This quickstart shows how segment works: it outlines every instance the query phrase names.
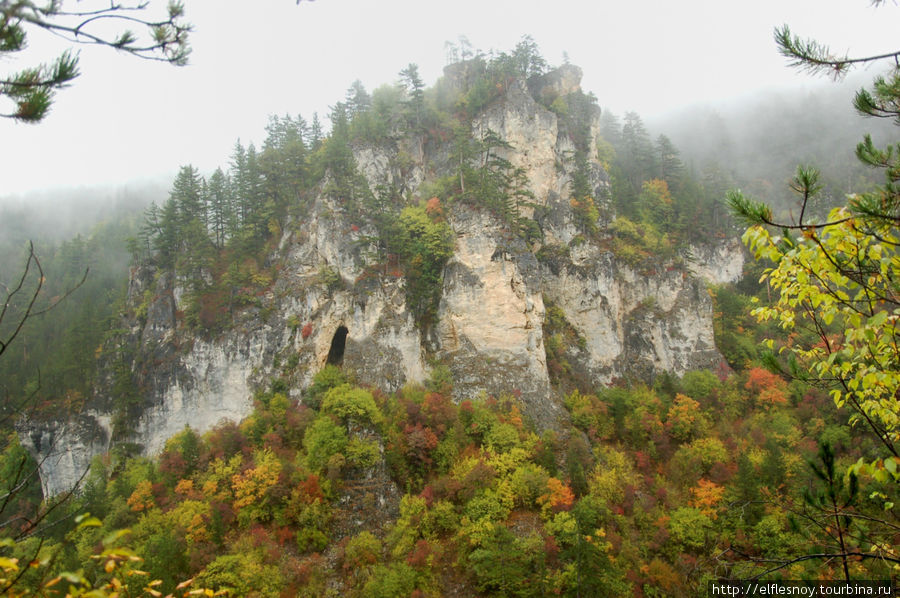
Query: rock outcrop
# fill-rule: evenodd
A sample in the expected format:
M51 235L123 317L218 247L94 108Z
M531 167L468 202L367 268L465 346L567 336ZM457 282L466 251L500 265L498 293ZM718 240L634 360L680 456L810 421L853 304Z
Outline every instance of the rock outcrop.
M507 392L520 397L525 412L541 427L553 427L564 412L550 382L543 329L547 301L562 311L583 342L566 350L571 366L597 386L628 378L648 379L665 370L679 375L690 369L716 366L721 359L713 343L712 304L703 279L719 282L740 276L742 252L733 244L694 249L686 267L672 262L639 267L619 262L608 248L581 235L570 206L573 142L555 114L534 99L534 93L562 97L579 89L580 69L565 67L540 81L536 92L523 82L511 84L502 99L487 107L472 123L475 135L491 130L512 146L502 156L527 173L535 206L521 212L540 223L543 246L523 240L489 211L458 203L447 210L447 219L455 235L454 252L444 270L441 298L434 323L422 327L407 304L404 278L387 266L373 264L360 248L371 231L352 224L348 214L323 192L314 202L301 227L288 225L271 260L280 264L278 276L258 305L236 313L230 329L212 338L193 337L178 319L182 291L170 275L140 268L133 273L130 294L135 305L150 294L145 314L127 321L130 331L116 341L134 350L133 374L143 390L136 421L124 439L139 444L145 453L159 453L168 437L188 426L203 433L224 419L239 420L251 412L253 392L286 374L291 395L299 400L314 374L329 360L339 363L361 383L394 392L406 383L425 380L435 362L450 368L458 398ZM107 450L113 433L108 397L110 384L100 384L89 410L70 421L24 427L22 440L40 460L45 492L52 494L72 487L95 454ZM356 147L358 170L373 186L401 178L412 194L447 162L448 146L405 137L388 147ZM598 162L591 162L589 179L598 203L609 195L607 175ZM402 173L395 168L397 154L402 151L407 165ZM611 217L609 206L602 206L601 229Z

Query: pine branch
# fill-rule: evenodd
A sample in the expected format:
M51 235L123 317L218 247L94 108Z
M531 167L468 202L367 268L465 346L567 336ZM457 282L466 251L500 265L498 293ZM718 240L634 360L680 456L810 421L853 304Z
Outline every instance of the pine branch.
M853 65L864 64L886 59L900 60L900 51L891 52L867 57L851 58L847 55L840 56L833 54L829 47L811 39L803 39L792 33L788 24L774 30L774 38L780 53L788 59L791 66L815 75L827 73L835 80L841 80Z

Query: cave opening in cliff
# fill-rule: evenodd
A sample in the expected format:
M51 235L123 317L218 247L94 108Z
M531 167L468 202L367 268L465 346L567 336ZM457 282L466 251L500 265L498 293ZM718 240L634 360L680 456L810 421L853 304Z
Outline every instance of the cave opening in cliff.
M343 361L347 334L348 334L348 329L341 324L336 331L332 339L330 349L326 360L326 364L330 364L338 366L342 365Z

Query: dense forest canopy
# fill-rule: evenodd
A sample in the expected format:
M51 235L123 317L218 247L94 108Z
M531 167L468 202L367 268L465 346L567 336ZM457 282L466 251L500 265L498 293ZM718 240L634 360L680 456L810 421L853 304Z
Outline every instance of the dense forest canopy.
M330 365L318 372L300 400L289 399L290 358L253 398L254 412L242 422L224 422L203 436L188 428L169 440L158 458L137 457L126 444L95 462L76 497L43 503L38 486L19 487L23 470L34 466L12 435L0 460L4 489L0 584L14 595L26 589L64 596L63 586L152 595L210 588L242 595L438 596L448 594L496 596L595 595L694 596L714 579L895 579L898 520L890 504L897 481L861 470L846 478L849 465L879 456L879 439L846 424L848 416L814 381L770 372L758 341L779 334L774 323L757 323L748 313L751 302L771 300L755 266L739 284L712 288L717 346L727 363L716 372L698 371L597 387L571 373L566 350L583 341L549 300L544 326L547 365L567 416L560 428L540 430L523 415L514 392L452 401L453 380L447 367L435 363L428 379L390 394L355 384L349 373ZM209 173L181 166L165 200L151 205L139 218L114 218L44 254L48 297L67 292L90 265L92 274L69 299L33 322L1 362L5 400L32 397L47 412L81 406L101 370L113 378L116 434L123 440L130 434L139 389L132 383L136 356L114 343L122 311L144 318L152 297L125 304L123 261L179 279L184 291L179 330L206 339L224 333L243 310L259 309L280 270L276 250L285 230L302 229L317 195L325 196L366 234L364 249L405 277L406 300L423 328L434 322L445 264L455 250L447 213L452 206L489 212L543 260L564 249L542 244L541 210L528 186L528 174L507 160L507 143L492 131L473 131L472 120L521 81L572 141L570 204L580 233L572 243L598 243L638 272L655 262L679 263L679 253L694 244L733 235L736 230L721 199L736 179L759 180L757 170L694 168L667 135L652 136L638 114L610 115L589 92L541 95L540 79L553 70L527 36L511 51L487 55L462 45L447 48L462 60L430 88L412 63L400 69L397 82L369 91L355 81L327 117L272 116L261 145L235 143L229 164ZM397 146L410 137L445 149L443 169L417 187L404 175L411 158L397 152L396 177L372 185L359 171L354 152L365 145ZM388 521L357 524L353 516L383 515L375 496L386 488L398 489ZM610 184L602 197L591 184L593 161L602 165ZM340 287L341 277L323 267L320 284ZM596 118L601 136L594 143L590 127Z

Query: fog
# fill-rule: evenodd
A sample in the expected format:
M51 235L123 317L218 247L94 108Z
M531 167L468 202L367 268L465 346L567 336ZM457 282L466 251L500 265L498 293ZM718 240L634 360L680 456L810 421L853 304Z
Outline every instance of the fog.
M734 115L720 105L772 88L786 94L806 92L819 83L788 68L772 42L772 28L787 22L801 35L815 36L837 49L863 53L883 50L893 39L898 8L890 5L876 10L863 1L821 0L738 2L711 0L585 3L573 0L557 2L512 1L432 3L406 1L322 0L297 4L291 0L267 0L255 3L190 0L185 8L194 28L190 65L182 68L140 60L100 48L81 49L82 76L58 95L50 116L38 125L21 125L0 118L0 196L30 202L24 193L51 188L125 184L135 180L166 181L182 164L193 164L206 173L226 163L236 140L259 143L269 114L327 115L329 106L342 99L351 82L359 78L369 90L397 80L399 71L412 61L418 64L427 85L434 84L446 62L445 43L465 36L477 50L509 51L524 34L531 34L550 63L562 63L564 53L584 70L583 88L596 94L602 108L621 114L630 109L652 119L701 103L728 119ZM51 59L66 46L32 31L29 48L19 58L2 62L7 71ZM701 134L690 141L710 145Z
M705 170L718 169L727 173L735 186L779 208L790 210L798 199L789 191L788 183L799 165L813 166L820 170L826 189L819 202L825 207L844 203L847 194L866 190L870 186L883 181L883 172L865 167L855 156L855 148L866 134L871 134L878 147L888 144L896 133L896 127L891 120L867 118L856 113L851 104L857 90L871 83L872 73L858 72L841 82L819 81L807 88L753 93L735 100L694 105L649 119L648 128L654 135L666 134L680 150L682 159L701 178Z

